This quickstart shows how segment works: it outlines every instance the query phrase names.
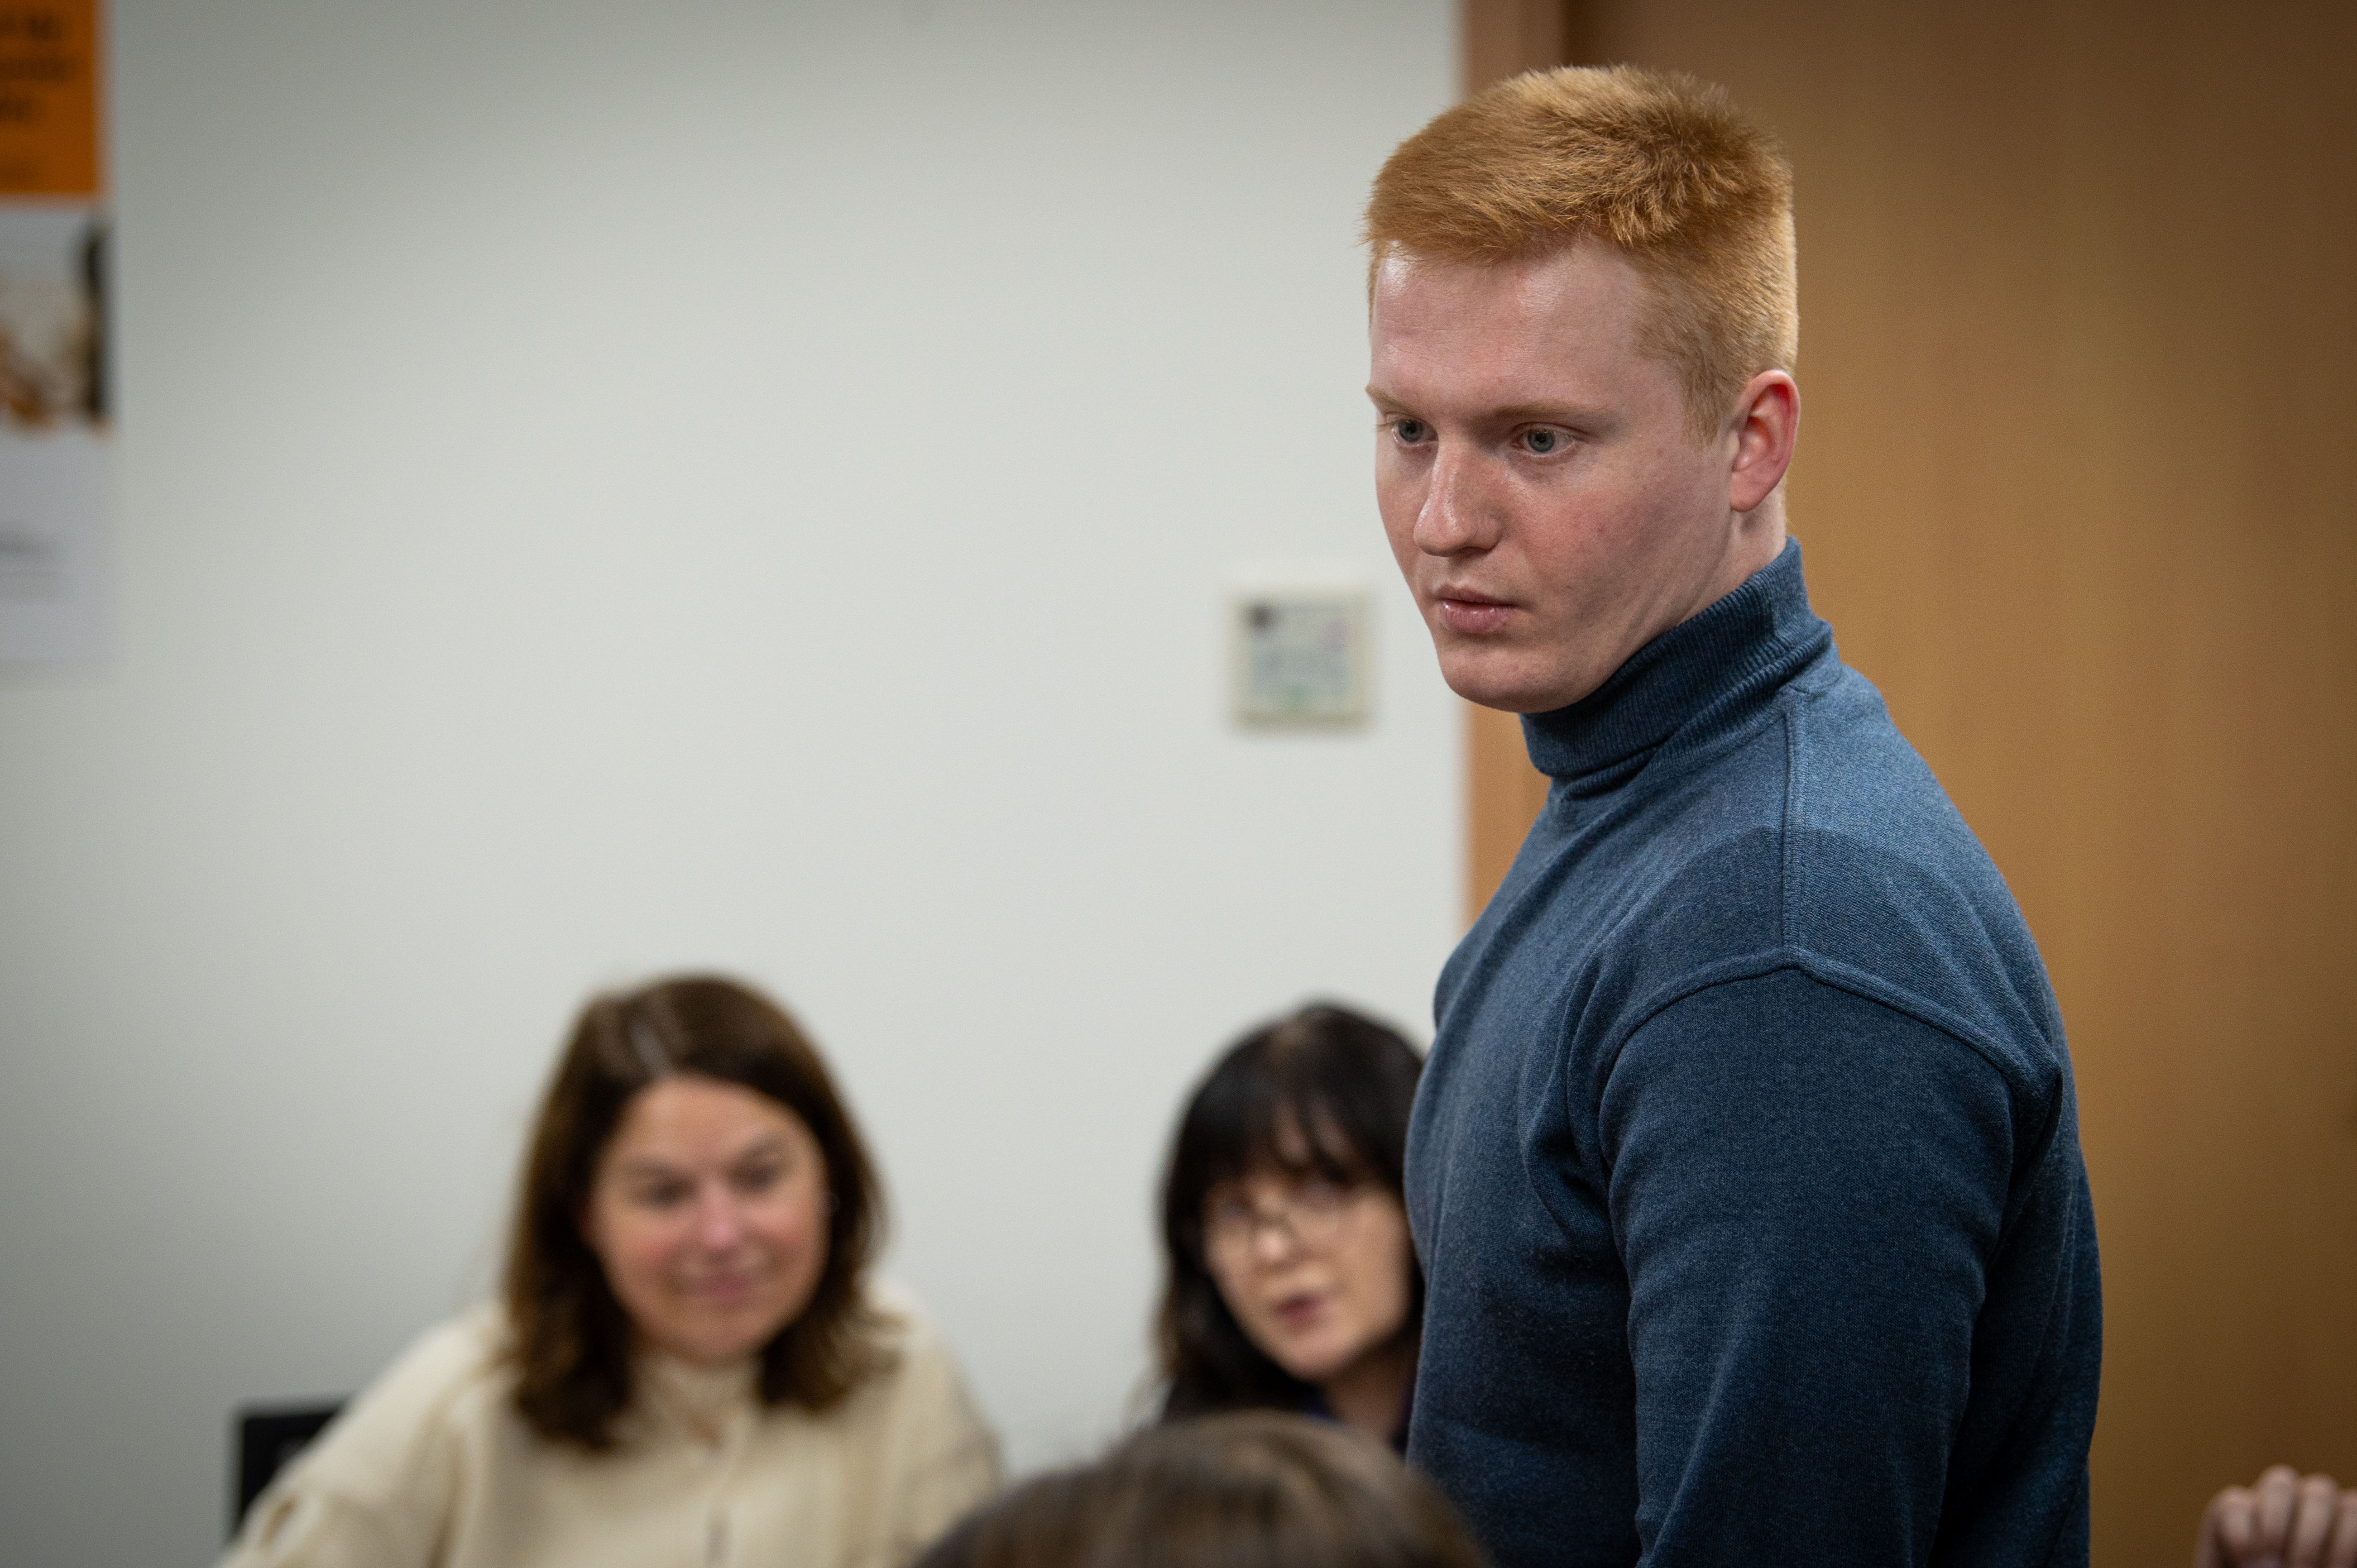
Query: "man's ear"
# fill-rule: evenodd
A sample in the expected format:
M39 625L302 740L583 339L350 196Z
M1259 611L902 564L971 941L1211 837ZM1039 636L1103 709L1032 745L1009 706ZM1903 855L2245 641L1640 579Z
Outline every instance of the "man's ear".
M1744 389L1731 421L1736 443L1730 476L1729 504L1734 512L1748 513L1759 507L1781 481L1794 454L1800 413L1799 393L1792 376L1781 370L1769 370L1753 376Z

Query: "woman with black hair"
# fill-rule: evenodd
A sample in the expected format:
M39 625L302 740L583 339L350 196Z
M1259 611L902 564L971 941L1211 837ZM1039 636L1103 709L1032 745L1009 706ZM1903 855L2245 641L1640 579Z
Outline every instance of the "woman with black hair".
M1222 1057L1188 1102L1174 1140L1163 1187L1162 1227L1168 1280L1157 1324L1166 1421L1230 1409L1271 1408L1323 1414L1399 1447L1404 1443L1421 1326L1424 1283L1411 1245L1402 1193L1407 1121L1422 1061L1395 1031L1343 1007L1317 1004L1248 1034Z

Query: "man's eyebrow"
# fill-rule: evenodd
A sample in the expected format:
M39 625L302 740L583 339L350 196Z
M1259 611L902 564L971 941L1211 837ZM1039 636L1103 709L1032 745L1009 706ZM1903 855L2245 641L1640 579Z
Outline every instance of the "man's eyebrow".
M1613 416L1605 409L1571 403L1535 403L1503 406L1485 411L1483 421L1497 424L1536 422L1557 424L1586 429L1596 429L1613 423ZM1372 383L1365 388L1367 396L1378 406L1390 411L1405 412L1407 406Z
M1489 418L1501 423L1535 421L1588 427L1609 423L1610 415L1603 409L1570 403L1528 403L1497 408L1489 412Z

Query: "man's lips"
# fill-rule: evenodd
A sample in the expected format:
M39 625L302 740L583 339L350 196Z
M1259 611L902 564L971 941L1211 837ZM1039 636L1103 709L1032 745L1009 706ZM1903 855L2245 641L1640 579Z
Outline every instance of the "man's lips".
M1517 607L1512 604L1471 590L1462 589L1440 589L1434 593L1434 601L1443 625L1452 632L1466 635L1480 635L1497 632L1510 620Z

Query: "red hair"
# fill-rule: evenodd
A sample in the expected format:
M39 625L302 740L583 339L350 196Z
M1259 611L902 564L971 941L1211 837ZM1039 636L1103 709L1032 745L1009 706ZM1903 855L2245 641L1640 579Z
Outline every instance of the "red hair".
M1438 116L1394 152L1378 175L1364 219L1372 273L1394 257L1478 265L1499 265L1590 240L1615 245L1652 285L1656 303L1642 328L1644 345L1678 370L1696 435L1713 435L1751 375L1792 364L1797 353L1798 316L1790 166L1772 138L1743 119L1723 90L1688 78L1621 66L1532 72L1494 85Z

